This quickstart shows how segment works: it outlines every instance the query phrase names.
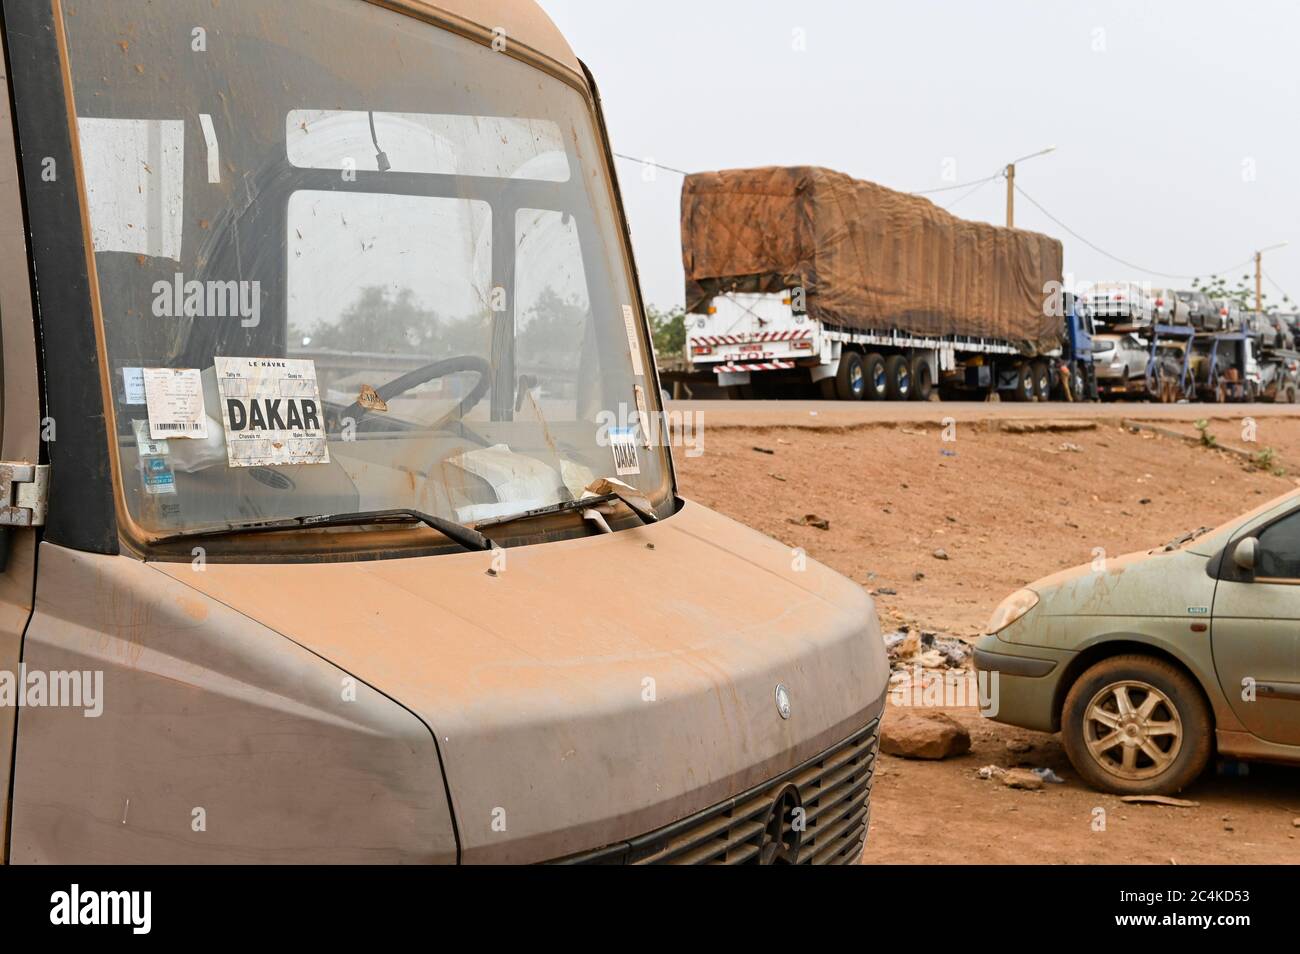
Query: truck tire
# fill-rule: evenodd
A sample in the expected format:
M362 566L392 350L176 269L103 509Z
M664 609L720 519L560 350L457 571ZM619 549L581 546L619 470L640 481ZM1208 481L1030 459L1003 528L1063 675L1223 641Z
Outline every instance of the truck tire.
M1031 366L1033 375L1034 399L1040 402L1047 402L1051 400L1051 377L1050 370L1046 362L1036 361Z
M842 352L835 381L836 396L842 401L855 401L862 400L867 390L867 386L863 358L856 352Z
M1032 364L1027 361L1016 366L1016 383L1012 393L1013 400L1020 402L1029 402L1034 400L1036 392L1033 376Z
M887 379L884 360L878 353L868 353L862 358L866 390L865 396L867 400L885 400L887 393Z
M890 355L885 361L886 394L889 400L908 400L911 392L912 384L910 365L906 356L900 355Z
M1073 766L1091 787L1126 795L1165 794L1182 790L1202 773L1213 750L1213 730L1210 711L1199 686L1182 670L1161 659L1137 654L1125 654L1104 659L1084 672L1071 687L1064 702L1061 719L1062 743Z
M915 356L911 362L911 378L912 384L910 396L912 400L921 401L930 401L934 383L932 377L929 363L923 356Z

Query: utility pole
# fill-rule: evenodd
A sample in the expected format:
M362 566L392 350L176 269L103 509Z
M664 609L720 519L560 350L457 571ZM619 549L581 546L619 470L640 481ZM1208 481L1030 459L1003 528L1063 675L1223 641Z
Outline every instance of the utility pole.
M1262 256L1263 252L1279 249L1287 246L1288 242L1284 241L1275 245L1264 248L1256 251L1254 255L1255 267L1255 309L1256 313L1263 313L1262 300Z
M1262 313L1262 251L1257 251L1254 256L1255 260L1255 310L1257 314Z
M1050 146L1038 152L1017 158L1005 166L1004 175L1007 181L1006 227L1014 229L1014 197L1016 164L1040 156L1045 155L1054 151L1055 146Z
M1006 228L1014 228L1014 197L1015 163L1010 163L1006 166L1005 175L1007 183L1006 202Z

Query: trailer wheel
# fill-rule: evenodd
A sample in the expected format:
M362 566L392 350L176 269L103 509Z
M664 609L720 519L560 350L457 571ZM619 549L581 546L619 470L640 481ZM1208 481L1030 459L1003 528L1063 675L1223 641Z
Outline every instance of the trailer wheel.
M1012 397L1018 402L1029 402L1034 400L1036 392L1032 363L1027 362L1016 365L1016 382Z
M848 401L862 400L867 389L866 377L863 359L857 352L845 352L841 356L838 370L835 381L835 389L837 397L841 400Z
M1031 365L1032 369L1035 400L1045 403L1051 399L1051 379L1049 367L1045 362L1037 361Z
M930 401L933 389L933 381L929 363L923 356L915 356L911 363L911 376L912 382L911 399L919 401Z
M908 400L911 391L912 381L908 359L902 355L890 355L885 361L886 392L888 400Z
M867 400L884 400L887 394L887 377L884 359L878 353L868 353L862 358L866 389L865 396Z

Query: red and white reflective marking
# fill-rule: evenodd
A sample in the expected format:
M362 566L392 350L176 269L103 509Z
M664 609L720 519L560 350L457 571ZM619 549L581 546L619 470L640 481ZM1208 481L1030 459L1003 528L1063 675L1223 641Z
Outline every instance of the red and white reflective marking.
M800 340L810 338L812 334L811 329L763 332L746 335L718 335L698 336L690 338L690 345L712 345L744 344L754 342L785 341Z
M796 366L794 361L778 361L736 364L731 363L714 366L715 373L775 370L789 369Z

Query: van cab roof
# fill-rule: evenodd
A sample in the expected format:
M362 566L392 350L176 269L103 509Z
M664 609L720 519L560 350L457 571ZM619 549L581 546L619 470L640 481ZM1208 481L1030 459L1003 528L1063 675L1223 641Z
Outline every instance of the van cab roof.
M549 17L534 0L405 0L399 7L405 6L418 13L422 11L471 29L466 32L491 36L494 29L503 28L508 43L521 45L581 76L583 71L578 59L562 34Z

